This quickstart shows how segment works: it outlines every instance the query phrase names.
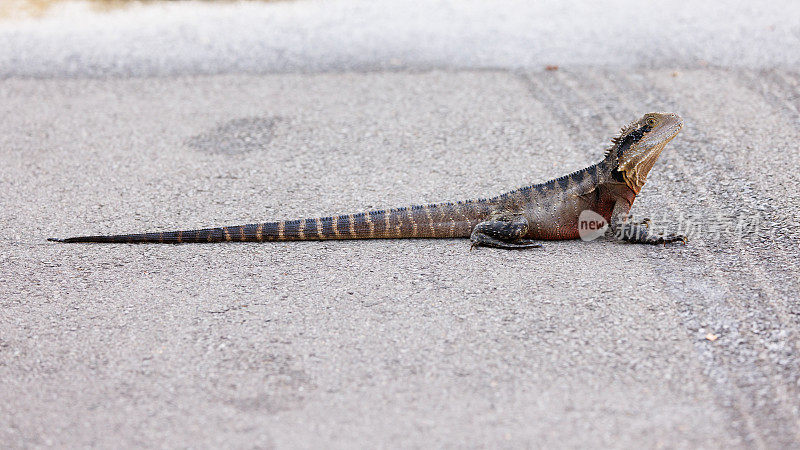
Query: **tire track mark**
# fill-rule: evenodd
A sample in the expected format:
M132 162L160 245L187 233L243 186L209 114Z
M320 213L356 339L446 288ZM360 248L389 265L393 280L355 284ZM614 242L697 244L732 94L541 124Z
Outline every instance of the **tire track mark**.
M732 380L735 374L730 368L733 364L729 363L724 365L724 370L720 370L718 355L699 346L697 353L711 378L709 380L722 404L733 407L733 415L746 425L747 434L741 437L761 447L765 446L765 440L756 421L755 412L738 389L728 390L724 386L732 387L736 385ZM703 328L701 324L713 322L704 310L698 310L683 300L687 286L677 289L668 288L683 281L681 277L655 267L654 272L660 276L664 285L671 294L676 304L682 306L677 312L683 317L684 324L690 337L696 337L697 333L691 331ZM636 117L645 112L643 106L652 102L649 93L641 93L637 100L642 106L634 105L634 101L630 99L628 85L634 83L623 77L621 81L625 86L625 90L619 89L619 81L611 86L602 74L590 74L586 78L593 81L595 85L588 88L588 92L613 92L617 103L611 102L617 110L625 110L625 116ZM727 284L724 279L715 273L716 287L701 286L694 297L701 298L708 295L709 290L716 292L715 298L719 301L709 303L707 310L717 311L728 317L741 317L735 310L724 303L724 298L728 296L721 288ZM676 211L681 209L667 197L660 203L669 209L672 216L677 216ZM739 435L738 427L732 427L731 431ZM644 108L649 110L654 108Z
M782 296L767 282L758 282L757 286L737 283L730 273L729 267L736 268L737 261L733 258L719 255L711 256L711 250L704 241L705 252L701 255L709 267L713 267L715 280L726 286L731 299L742 298L734 307L741 321L755 320L753 330L738 330L756 348L760 348L770 356L769 374L762 379L773 379L778 376L785 380L789 378L789 383L770 383L786 415L782 421L794 422L793 438L786 437L783 429L763 435L771 440L776 436L782 445L790 444L794 439L800 439L796 405L800 394L792 380L799 371L796 360L792 362L791 354L797 355L795 324L783 304L774 301ZM678 160L677 168L689 179L697 180L693 184L698 193L697 197L706 200L705 209L727 212L734 216L740 209L730 209L711 184L713 180L704 175L709 173L722 174L729 172L731 167L722 167L708 150L712 145L701 145L694 152L702 157L690 162L681 152L674 152L674 158ZM743 260L745 267L738 280L770 280L753 258L752 253L739 239L731 241L720 241L718 246L733 251ZM634 80L631 76L625 75L628 91L651 96L647 102L669 105L674 110L679 102L670 97L666 91L654 87L655 83L649 82L646 74L639 80ZM792 336L784 340L790 347L789 354L776 353L769 349L771 342L759 338L759 334L770 332L764 325L777 323L788 329ZM757 291L747 297L759 299L755 309L740 295L736 295L735 285L739 292ZM698 137L700 142L710 143L716 140L700 130L693 130L693 134ZM759 367L759 358L750 357L753 367ZM690 167L700 167L700 173L691 173ZM742 168L736 168L733 173L742 173ZM627 99L623 92L620 99ZM748 212L757 211L752 207Z
M572 76L564 75L556 79L569 88L561 92L558 98L553 96L550 89L542 88L547 83L538 81L534 75L527 75L531 81L531 92L534 98L549 108L563 122L572 124L572 130L582 139L591 140L586 130L592 128L613 129L639 116L642 112L629 108L625 118L614 117L611 111L620 109L619 105L612 102L604 102L603 113L595 116L590 123L580 128L575 121L576 115L569 113L563 105L585 105L601 109L592 99L592 94L576 94L582 81ZM764 440L759 431L759 427L749 409L745 407L748 403L742 398L738 390L733 390L733 397L722 386L733 385L728 381L730 364L726 364L723 376L723 383L719 383L719 376L710 378L706 375L706 382L720 403L727 406L733 423L744 423L748 433L742 437L747 440L753 441L760 447L765 447ZM662 285L667 289L663 292L675 304L681 305L686 311L676 311L684 327L691 328L691 324L686 323L687 310L695 329L704 321L701 317L688 303L678 300L683 293L669 292L670 281L655 267L651 267L651 273L659 274L662 279ZM700 356L699 362L709 374L719 373L716 354L697 351ZM730 435L741 435L741 431L734 425L729 428ZM605 88L594 89L590 92L616 92ZM608 257L612 259L616 250L609 246ZM687 334L692 341L693 334L687 329ZM617 104L620 96L616 94ZM727 312L729 316L734 314ZM594 75L595 80L599 77Z

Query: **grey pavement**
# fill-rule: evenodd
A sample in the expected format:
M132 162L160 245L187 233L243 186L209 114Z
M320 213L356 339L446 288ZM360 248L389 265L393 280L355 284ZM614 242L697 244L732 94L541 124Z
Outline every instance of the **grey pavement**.
M444 57L437 68L303 73L263 68L257 74L221 66L217 71L109 74L59 71L15 73L4 63L0 92L0 415L0 441L7 447L228 447L240 448L503 447L555 447L788 448L800 443L800 261L798 257L800 186L800 69L789 60L798 56L776 39L771 62L704 66L696 52L670 64L560 64L559 71L546 71L535 62L521 67L471 67ZM158 246L54 244L44 239L78 234L179 229L321 215L490 195L571 172L597 160L618 127L648 111L680 112L687 125L661 156L634 208L635 214L690 231L690 244L650 247L599 241L545 242L542 249L516 252L470 248L467 240L407 240ZM741 54L756 53L743 37ZM31 31L17 35L18 43L37 34ZM0 60L16 52L0 46ZM716 49L721 61L735 52ZM265 4L258 11L290 6ZM555 11L556 23L569 11Z

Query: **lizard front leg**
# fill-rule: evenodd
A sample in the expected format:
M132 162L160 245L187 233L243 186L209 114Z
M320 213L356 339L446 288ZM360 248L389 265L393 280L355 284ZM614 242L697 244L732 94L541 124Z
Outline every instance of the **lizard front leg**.
M472 243L472 247L481 246L509 249L520 249L541 247L541 244L529 239L522 239L528 232L528 220L522 215L499 215L486 221L478 223L472 231L470 239Z
M680 241L685 244L687 240L686 236L677 234L661 234L655 233L649 229L650 219L645 219L638 223L631 222L629 214L630 206L626 202L618 201L615 205L609 230L609 233L619 240L634 243L650 244L654 245Z

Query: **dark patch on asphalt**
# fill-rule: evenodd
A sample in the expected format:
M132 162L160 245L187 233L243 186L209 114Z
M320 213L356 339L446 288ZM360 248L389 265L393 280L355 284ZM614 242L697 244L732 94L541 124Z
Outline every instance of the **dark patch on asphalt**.
M220 125L216 128L188 139L185 144L191 149L211 154L238 155L266 149L272 141L276 124L280 119L276 117L248 117L231 120Z

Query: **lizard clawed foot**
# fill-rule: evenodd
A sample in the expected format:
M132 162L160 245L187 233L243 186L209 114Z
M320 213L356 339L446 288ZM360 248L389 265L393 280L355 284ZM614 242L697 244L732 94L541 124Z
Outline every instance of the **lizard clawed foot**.
M687 237L683 235L673 234L669 234L667 235L661 236L661 240L662 239L665 246L667 245L665 244L676 242L680 242L684 245L686 245L688 241Z
M500 216L477 224L471 234L472 247L478 246L482 246L506 249L517 249L536 248L542 246L537 241L521 238L527 234L528 226L527 219L521 215L510 215L508 216Z
M480 246L507 249L511 249L518 250L532 248L540 248L543 246L536 241L527 239L521 239L509 242L510 241L505 241L480 233L474 233L471 239L471 244L470 251L476 247L482 247Z
M541 248L542 246L538 241L529 239L523 239L516 241L513 243L521 246L521 248Z

